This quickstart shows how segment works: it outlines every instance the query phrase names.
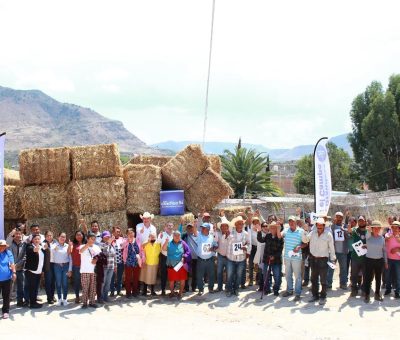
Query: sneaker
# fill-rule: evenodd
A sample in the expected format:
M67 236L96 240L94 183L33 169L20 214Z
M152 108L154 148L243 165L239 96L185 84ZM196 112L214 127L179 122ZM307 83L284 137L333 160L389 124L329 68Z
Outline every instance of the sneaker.
M282 297L288 297L293 295L293 290L292 292L288 291L285 291L282 295Z
M56 302L53 300L49 300L46 302L50 305L54 304Z
M383 297L379 294L375 294L374 298L376 302L377 301L381 301L382 302L383 301Z
M198 294L196 295L201 296L205 293L204 292L203 290L199 290Z
M110 294L110 297L114 297L115 295L114 291L113 293L112 291Z
M9 317L9 313L3 313L2 319L3 318L4 319L8 319Z
M16 306L17 304L17 307L24 307L25 305L23 301L18 301L20 302L17 302Z
M295 302L299 302L301 300L301 296L300 295L296 295L294 299L292 300Z
M302 286L303 287L307 287L309 285L309 281L303 281Z
M319 305L325 305L326 303L326 298L320 298L319 303Z
M57 301L56 306L62 306L63 302L64 301L60 299L60 300Z
M384 295L386 296L391 294L391 290L385 290Z
M279 292L277 291L275 291L274 294L274 296L279 296Z
M67 306L69 304L67 300L65 298L63 301L62 299L63 306Z
M311 303L313 303L319 300L320 299L316 296L312 296L308 302Z
M90 304L89 303L89 307L95 308L99 308L100 306L98 304L94 303Z

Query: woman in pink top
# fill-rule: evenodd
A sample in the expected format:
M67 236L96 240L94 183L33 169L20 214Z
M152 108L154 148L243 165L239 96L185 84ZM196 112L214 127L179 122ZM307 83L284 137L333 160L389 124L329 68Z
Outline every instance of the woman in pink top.
M393 283L395 291L395 298L398 299L400 298L400 222L395 221L391 223L391 231L388 232L385 237L386 242L386 251L388 259L388 269L386 272L386 286L385 295L390 295Z

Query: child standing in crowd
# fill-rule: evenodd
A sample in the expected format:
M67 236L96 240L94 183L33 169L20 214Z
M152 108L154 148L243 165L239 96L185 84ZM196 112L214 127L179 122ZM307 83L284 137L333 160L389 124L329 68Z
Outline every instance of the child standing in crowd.
M145 261L141 270L140 277L140 281L144 283L143 288L142 295L145 296L147 295L147 289L148 285L150 285L152 297L157 295L155 291L154 286L156 282L159 260L161 249L161 244L158 242L156 242L156 233L151 232L147 243L143 244L143 249L144 253Z

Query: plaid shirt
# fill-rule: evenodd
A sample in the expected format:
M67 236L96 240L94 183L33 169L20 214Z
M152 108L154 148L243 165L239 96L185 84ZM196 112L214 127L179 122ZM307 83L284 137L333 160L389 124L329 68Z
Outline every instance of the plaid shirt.
M106 243L101 243L101 249L107 258L107 265L105 269L113 269L115 268L116 260L116 251L114 246L110 244Z

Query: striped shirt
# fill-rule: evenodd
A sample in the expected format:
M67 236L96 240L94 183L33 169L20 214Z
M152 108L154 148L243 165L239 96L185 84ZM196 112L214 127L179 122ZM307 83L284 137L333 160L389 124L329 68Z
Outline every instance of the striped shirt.
M106 269L114 269L116 261L116 252L114 246L110 244L106 243L102 243L100 244L102 252L106 255L107 259L107 264Z
M304 230L298 227L297 226L295 231L293 231L289 228L285 229L282 233L282 237L283 236L285 240L284 249L284 258L287 259L302 261L302 256L294 256L290 257L288 253L290 252L288 251L293 251L296 247L301 245L302 241L302 237ZM301 255L302 254L301 249L297 252Z

